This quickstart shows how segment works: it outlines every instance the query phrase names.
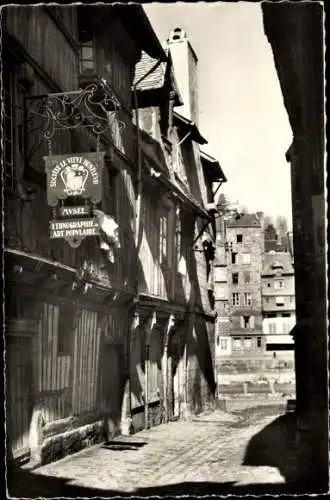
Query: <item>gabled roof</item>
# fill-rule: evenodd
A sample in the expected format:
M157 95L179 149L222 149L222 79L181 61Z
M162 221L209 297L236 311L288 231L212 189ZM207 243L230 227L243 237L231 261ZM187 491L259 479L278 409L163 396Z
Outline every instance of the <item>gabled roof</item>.
M271 276L276 275L276 269L280 269L283 274L294 274L294 269L292 264L292 260L291 256L289 252L270 252L264 254L262 270L262 276Z
M227 227L261 227L261 224L259 219L256 214L238 214L238 215L231 219L226 223Z
M184 117L175 111L173 113L173 118L184 131L184 135L189 132L191 132L191 139L200 144L206 144L208 143L206 139L201 135L198 128L196 124L190 120Z
M214 158L206 153L202 151L200 151L200 155L205 175L213 181L218 181L227 182L227 179L221 167L219 161Z

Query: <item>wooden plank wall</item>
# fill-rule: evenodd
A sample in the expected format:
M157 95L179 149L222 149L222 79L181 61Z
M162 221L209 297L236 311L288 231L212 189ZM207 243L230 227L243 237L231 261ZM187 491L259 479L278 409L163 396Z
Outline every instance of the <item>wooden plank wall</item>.
M97 323L98 318L97 313L86 309L82 309L74 334L74 357L72 391L72 410L74 415L95 411L98 404L98 383L100 351L100 345L101 331Z
M11 6L6 8L6 23L8 32L18 40L29 54L50 76L55 81L58 86L64 90L73 90L78 88L78 84L76 72L78 60L78 55L54 22L46 12L42 6L25 6L24 8ZM50 47L56 47L56 51L49 50Z
M98 406L98 384L100 357L100 347L101 331L97 324L98 318L97 313L86 309L82 309L74 331L71 331L73 355L59 355L58 349L59 319L60 310L58 305L43 303L39 322L38 335L33 339L34 365L34 377L36 389L36 401L42 412L46 423L73 415L78 415L96 410Z
M68 399L69 379L69 375L71 359L70 356L58 356L58 337L59 315L59 307L48 303L43 303L38 325L38 335L33 338L34 365L34 382L36 393L36 402L42 411L44 419L46 423L65 417L69 415L69 403Z
M12 336L6 338L6 426L11 450L14 456L19 452L28 450L29 446L29 436L31 413L31 384L32 380L31 373L31 341L30 337Z

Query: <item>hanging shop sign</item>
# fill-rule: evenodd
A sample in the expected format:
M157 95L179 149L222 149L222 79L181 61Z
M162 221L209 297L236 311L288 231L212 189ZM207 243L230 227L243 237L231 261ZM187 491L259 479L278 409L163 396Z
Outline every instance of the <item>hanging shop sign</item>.
M47 198L48 204L52 207L57 207L59 200L64 200L68 198L80 198L89 199L93 203L100 203L102 194L102 171L104 163L104 152L97 152L85 153L74 155L64 155L48 156L44 157L47 177Z
M93 213L93 209L102 199L102 171L104 164L104 151L96 152L50 156L44 157L47 180L47 198L48 204L53 210L53 217L50 221L50 239L64 239L74 248L79 246L84 238L91 236L96 236L100 234L100 226L98 218Z

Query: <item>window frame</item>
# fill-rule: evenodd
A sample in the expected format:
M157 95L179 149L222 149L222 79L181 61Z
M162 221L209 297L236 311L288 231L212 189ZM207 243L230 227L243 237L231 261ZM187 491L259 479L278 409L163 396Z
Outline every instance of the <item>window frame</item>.
M232 305L235 306L240 306L240 294L237 292L233 292L232 295ZM237 301L235 300L237 297Z
M80 75L93 74L95 74L97 65L96 56L95 37L92 35L90 39L89 39L85 42L80 41L79 44L79 69ZM91 49L92 54L92 58L91 59L87 59L83 57L83 48L87 48ZM88 68L84 68L84 61L92 61L93 65L92 67Z
M274 282L274 288L278 290L284 288L284 280L282 279L276 279ZM277 286L279 285L281 284L281 286Z
M244 292L244 305L245 307L249 307L252 306L252 293L250 292Z

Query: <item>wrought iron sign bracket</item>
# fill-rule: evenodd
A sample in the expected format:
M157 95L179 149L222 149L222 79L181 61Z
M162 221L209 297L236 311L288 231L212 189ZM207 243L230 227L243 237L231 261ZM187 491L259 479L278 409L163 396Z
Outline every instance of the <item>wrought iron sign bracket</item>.
M55 135L58 130L73 130L83 128L88 128L96 136L97 146L97 150L99 150L100 142L100 136L108 131L112 126L115 119L120 129L126 125L118 119L118 112L121 108L121 104L111 88L104 79L99 82L91 84L82 89L76 91L72 91L34 96L29 96L25 98L25 106L26 118L28 125L28 133L30 134L34 132L38 134L43 129L43 138L47 141L49 154L52 155L52 141Z

